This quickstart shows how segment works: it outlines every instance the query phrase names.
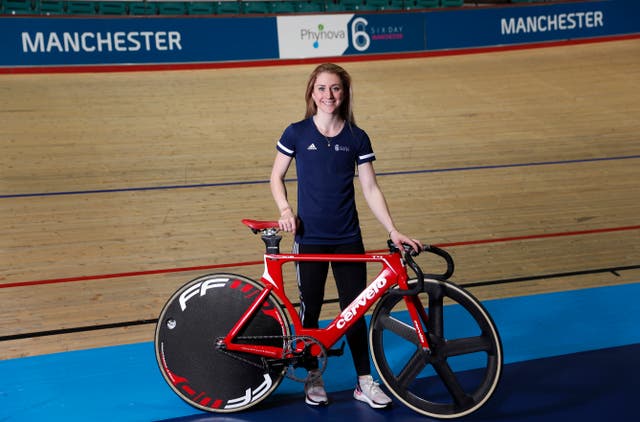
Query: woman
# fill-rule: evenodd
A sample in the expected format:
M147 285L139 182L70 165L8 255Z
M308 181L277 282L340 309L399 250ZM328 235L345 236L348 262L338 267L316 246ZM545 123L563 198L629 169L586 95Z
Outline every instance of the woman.
M305 97L307 105L305 119L287 127L277 145L277 153L273 166L270 181L271 191L280 213L279 225L281 230L295 233L294 253L362 254L364 249L355 201L354 179L356 165L363 193L369 207L388 233L393 242L399 247L404 243L418 251L423 247L418 240L412 239L398 231L391 216L383 194L377 183L372 163L375 158L369 138L363 130L356 126L352 108L352 91L350 75L340 66L328 63L319 66L310 74ZM392 401L372 379L369 361L366 322L362 318L346 334L358 378L353 397L375 408L386 408ZM301 305L301 320L305 328L318 328L329 262L299 262L297 268ZM332 262L331 266L336 282L341 310L350 304L367 285L366 263ZM311 371L305 387L305 402L310 405L327 405L328 401L322 379ZM284 180L289 167L295 156L298 181L297 215L290 205Z

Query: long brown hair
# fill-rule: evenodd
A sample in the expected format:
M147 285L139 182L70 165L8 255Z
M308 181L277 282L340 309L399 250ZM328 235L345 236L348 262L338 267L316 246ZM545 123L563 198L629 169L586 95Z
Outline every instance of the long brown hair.
M306 111L305 118L308 118L316 114L317 108L312 96L313 91L317 76L321 73L329 73L337 75L341 80L343 86L344 96L339 112L340 117L350 124L355 124L355 120L352 107L352 100L353 94L352 89L351 78L347 71L338 65L331 63L325 63L316 67L310 76L308 81L305 95L306 105Z

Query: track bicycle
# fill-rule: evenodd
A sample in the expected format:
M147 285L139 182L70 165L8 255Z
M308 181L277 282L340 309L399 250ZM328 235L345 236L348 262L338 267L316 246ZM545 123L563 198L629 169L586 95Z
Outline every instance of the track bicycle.
M203 411L224 413L241 411L256 405L270 395L285 377L304 382L313 375L308 370L312 361L321 374L326 367L328 357L342 355L345 346L335 347L346 331L374 305L368 331L371 356L381 381L399 401L420 414L445 419L460 417L474 412L487 402L496 389L502 372L503 354L498 329L484 306L466 290L448 280L454 272L454 262L447 252L434 246L425 246L424 251L437 255L447 263L443 274L424 274L416 262L411 247L399 249L389 240L389 253L346 255L314 254L280 254L280 236L277 221L259 221L246 219L242 222L265 242L264 273L259 281L241 275L222 273L205 275L188 282L172 295L162 310L156 328L154 341L156 358L162 375L174 392L189 404ZM381 264L380 272L351 304L342 310L326 327L314 329L303 328L296 309L285 293L282 266L287 263L302 261L344 261ZM407 268L416 276L410 279Z

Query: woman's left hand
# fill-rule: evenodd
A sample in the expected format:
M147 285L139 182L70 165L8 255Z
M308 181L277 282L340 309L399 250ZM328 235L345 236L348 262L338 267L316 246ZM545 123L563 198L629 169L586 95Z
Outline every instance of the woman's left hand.
M404 244L408 245L412 247L416 253L420 253L423 249L423 244L419 240L411 238L398 231L394 229L389 233L389 237L398 248L402 250L402 245Z

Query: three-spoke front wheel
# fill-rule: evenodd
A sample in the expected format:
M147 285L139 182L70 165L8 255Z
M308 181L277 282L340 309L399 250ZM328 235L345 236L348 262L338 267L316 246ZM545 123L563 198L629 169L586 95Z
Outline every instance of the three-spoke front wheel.
M426 279L423 293L413 296L386 295L375 308L369 330L370 347L375 366L384 383L400 401L418 413L437 418L456 418L472 413L486 403L497 387L501 374L503 358L501 342L494 322L482 304L467 291L450 282ZM421 317L421 322L430 347L427 351L420 344L417 333L407 311L407 306L415 306Z

